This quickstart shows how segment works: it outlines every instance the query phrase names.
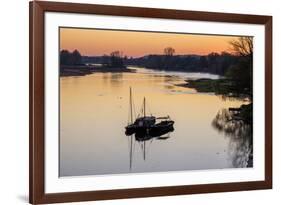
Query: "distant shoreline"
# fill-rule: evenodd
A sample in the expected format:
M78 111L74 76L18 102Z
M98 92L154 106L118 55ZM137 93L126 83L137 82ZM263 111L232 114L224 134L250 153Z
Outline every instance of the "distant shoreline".
M127 72L135 72L135 70L131 69L126 68L128 67L121 67L119 68L99 66L87 65L64 65L60 66L60 75L61 77L74 76L83 76L99 72L106 73L111 72L109 73Z

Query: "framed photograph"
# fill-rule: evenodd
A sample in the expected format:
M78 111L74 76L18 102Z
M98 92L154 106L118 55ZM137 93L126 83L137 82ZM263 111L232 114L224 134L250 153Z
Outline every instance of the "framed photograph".
M264 189L270 189L272 185L272 16L267 16L161 9L34 1L30 3L30 204L65 202L189 194Z

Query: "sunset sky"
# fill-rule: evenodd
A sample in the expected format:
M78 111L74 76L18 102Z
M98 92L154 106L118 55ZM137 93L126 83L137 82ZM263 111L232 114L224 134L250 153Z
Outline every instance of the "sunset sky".
M204 55L213 52L229 51L229 42L239 37L227 36L203 35L185 34L165 33L147 32L125 31L104 30L67 28L60 28L60 50L65 49L72 51L75 49L79 50L82 55L94 56L98 56L106 54L108 55L113 51L117 50L122 51L124 55L135 57L139 57L150 54L162 54L165 47L173 47L175 50L175 55L188 54L195 54Z

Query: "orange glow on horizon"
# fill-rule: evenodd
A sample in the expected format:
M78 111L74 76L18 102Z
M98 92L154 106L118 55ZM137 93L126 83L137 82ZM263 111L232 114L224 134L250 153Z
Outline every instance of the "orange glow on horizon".
M60 28L60 50L65 49L71 51L77 49L83 55L94 56L109 55L112 51L121 50L125 56L139 57L150 54L162 54L165 47L173 47L175 50L175 55L193 54L206 55L212 52L220 53L224 51L229 51L229 42L239 37L231 36L206 35L190 34L164 33L150 32L128 31L105 30L70 28Z

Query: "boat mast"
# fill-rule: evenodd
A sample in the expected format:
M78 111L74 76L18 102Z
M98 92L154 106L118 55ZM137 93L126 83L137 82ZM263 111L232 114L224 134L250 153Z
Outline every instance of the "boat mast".
M144 96L144 118L146 115L146 104L145 106L146 100Z
M129 165L130 163L129 167L130 165L130 171L132 168L132 159L133 149L132 151L133 147L133 137L131 134L130 147L130 161ZM130 113L131 123L133 123L133 116L132 101L132 89L130 86Z
M133 123L133 117L132 104L132 90L130 86L130 115L131 123Z

